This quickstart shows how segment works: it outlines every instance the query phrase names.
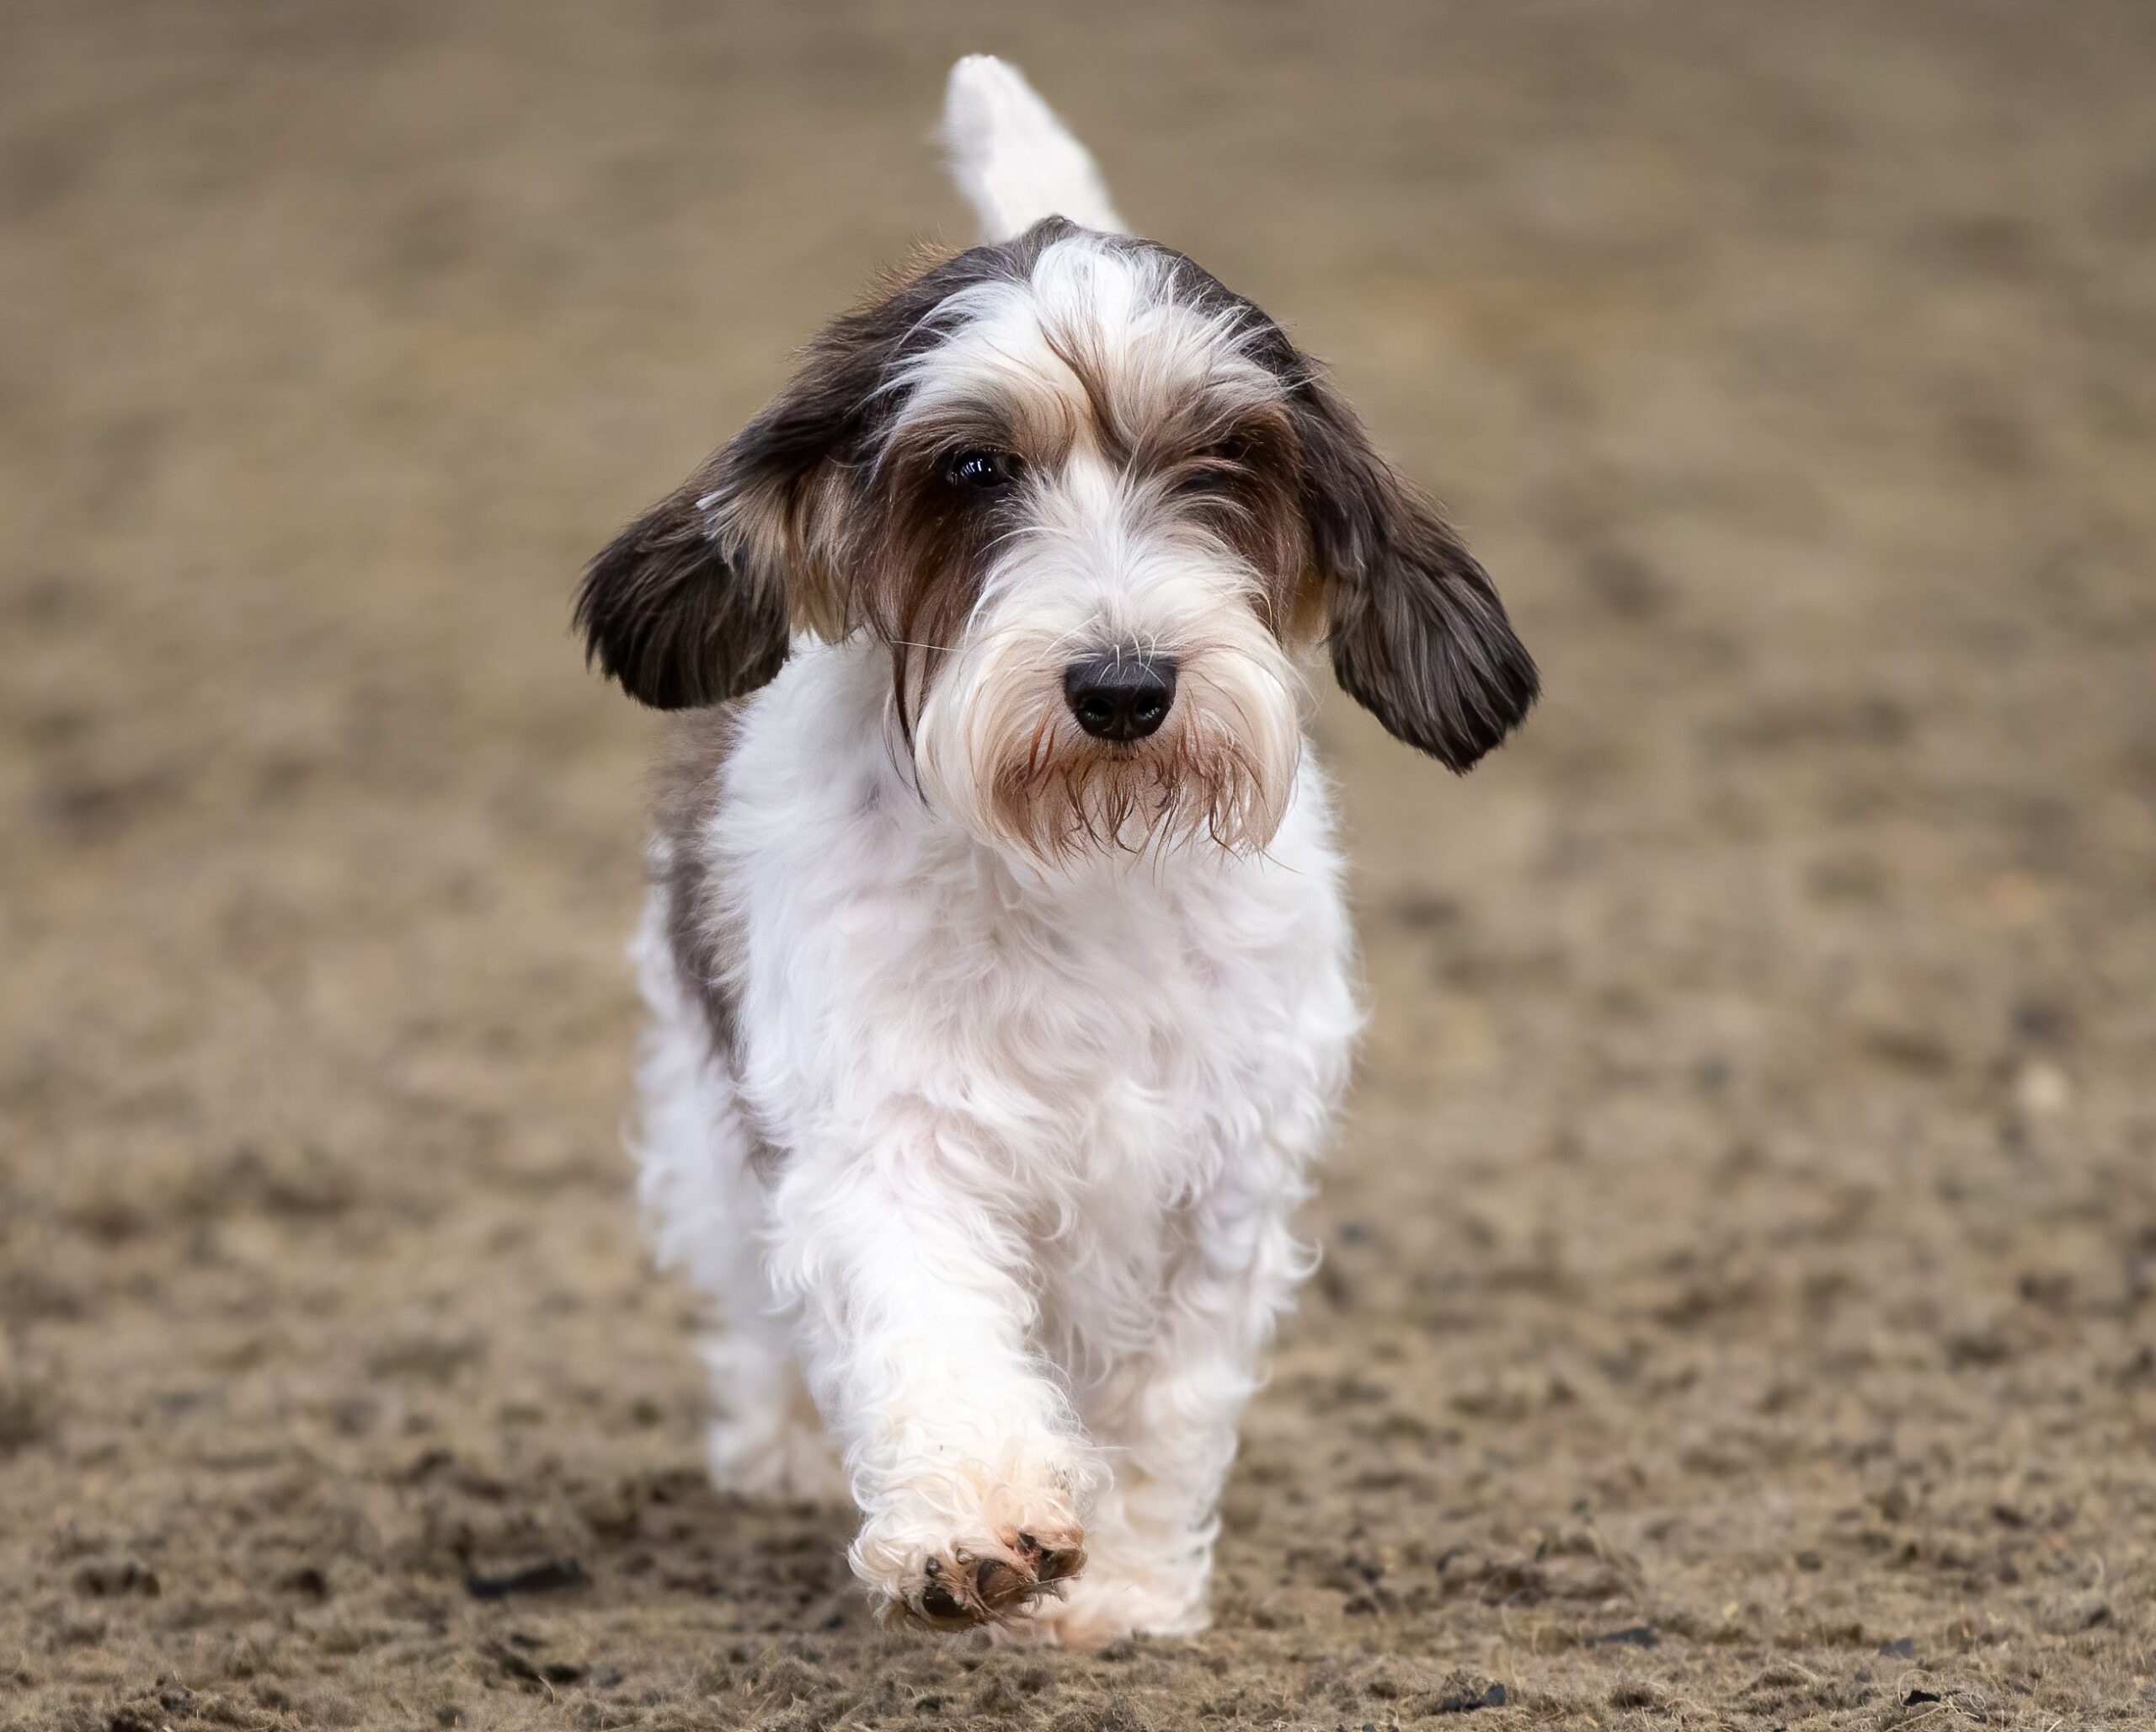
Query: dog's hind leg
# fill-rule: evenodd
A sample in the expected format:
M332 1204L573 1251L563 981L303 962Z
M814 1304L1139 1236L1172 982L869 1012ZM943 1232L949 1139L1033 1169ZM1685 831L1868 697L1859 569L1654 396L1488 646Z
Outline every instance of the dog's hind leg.
M662 892L655 892L634 949L650 1019L638 1072L642 1119L634 1145L641 1165L639 1195L656 1262L686 1277L712 1318L700 1344L709 1372L715 1410L708 1434L708 1463L718 1488L751 1495L843 1502L845 1479L798 1366L788 1320L776 1314L761 1254L766 1202L752 1164L757 1141L738 1107L723 1057L714 1051L708 1017L681 981L667 936Z
M750 1495L841 1505L849 1499L846 1479L792 1354L790 1330L766 1312L735 1308L703 1337L699 1345L710 1374L715 1412L707 1433L707 1459L713 1482L719 1489Z

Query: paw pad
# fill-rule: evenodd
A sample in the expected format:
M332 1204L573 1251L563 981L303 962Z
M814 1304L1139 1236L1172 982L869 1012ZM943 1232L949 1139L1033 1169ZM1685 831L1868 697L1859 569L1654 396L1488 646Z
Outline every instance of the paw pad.
M930 1557L923 1566L920 1583L902 1601L902 1612L936 1629L956 1629L1006 1621L1022 1613L1041 1597L1060 1593L1060 1585L1075 1576L1084 1564L1084 1552L1074 1542L1048 1543L1028 1532L1002 1536L998 1550L982 1553L956 1548L949 1555Z

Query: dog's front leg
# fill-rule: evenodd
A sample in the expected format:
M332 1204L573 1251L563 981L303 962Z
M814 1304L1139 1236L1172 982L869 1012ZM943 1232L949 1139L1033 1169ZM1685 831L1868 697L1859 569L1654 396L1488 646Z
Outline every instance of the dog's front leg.
M1090 1394L1086 1415L1095 1435L1114 1454L1115 1477L1093 1514L1093 1565L1065 1601L1043 1615L1040 1633L1070 1645L1094 1646L1133 1633L1189 1635L1206 1627L1219 1493L1235 1452L1237 1418L1259 1381L1258 1359L1294 1286L1308 1273L1312 1259L1291 1233L1289 1218L1303 1194L1298 1168L1282 1159L1255 1159L1230 1183L1190 1207L1175 1225L1186 1243L1161 1297L1161 1330L1150 1350L1135 1355Z
M1061 1393L1029 1344L1034 1307L1025 1277L1025 1237L996 1207L985 1168L958 1148L942 1127L889 1126L792 1163L774 1193L774 1273L801 1301L803 1364L827 1421L841 1443L862 1525L849 1555L883 1612L945 1627L1005 1621L1021 1615L1076 1573L1083 1561L1083 1523L1098 1473Z

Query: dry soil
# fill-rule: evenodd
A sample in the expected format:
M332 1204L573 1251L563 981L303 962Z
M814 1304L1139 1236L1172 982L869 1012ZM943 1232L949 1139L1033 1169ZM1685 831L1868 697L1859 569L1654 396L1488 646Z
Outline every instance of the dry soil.
M9 8L0 72L0 1723L11 1727L1452 1726L2122 1726L2156 1716L2156 11L2141 0L1088 5L106 3ZM924 137L950 57L983 46L1015 55L1091 136L1133 216L1267 305L1337 369L1403 464L1445 494L1508 594L1550 689L1524 738L1456 783L1341 706L1321 726L1345 783L1375 1022L1312 1232L1326 1258L1246 1427L1209 1636L1073 1657L878 1632L843 1569L841 1515L728 1502L705 1485L686 1296L642 1262L617 1141L634 1012L620 948L637 902L645 719L581 671L564 613L582 559L754 409L810 329L918 243L963 235Z

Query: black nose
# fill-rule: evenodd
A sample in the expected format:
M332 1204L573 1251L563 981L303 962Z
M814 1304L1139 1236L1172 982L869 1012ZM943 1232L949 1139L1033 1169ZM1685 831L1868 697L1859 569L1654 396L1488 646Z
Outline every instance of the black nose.
M1135 740L1154 734L1166 719L1173 703L1177 674L1173 662L1131 650L1104 653L1068 666L1065 679L1065 698L1080 726L1093 737L1118 741Z

